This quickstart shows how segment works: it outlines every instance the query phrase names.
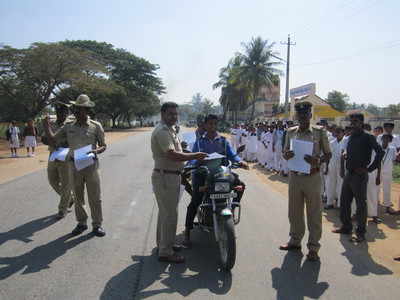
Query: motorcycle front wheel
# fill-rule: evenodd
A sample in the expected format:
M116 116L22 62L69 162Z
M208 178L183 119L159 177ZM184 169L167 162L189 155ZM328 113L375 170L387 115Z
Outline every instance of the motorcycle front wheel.
M219 241L218 243L222 268L228 271L234 267L236 259L236 240L235 233L234 222L232 217L220 217L218 222L219 236Z

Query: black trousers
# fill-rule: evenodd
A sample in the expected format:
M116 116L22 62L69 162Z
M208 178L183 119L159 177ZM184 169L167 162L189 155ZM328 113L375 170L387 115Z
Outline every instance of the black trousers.
M357 227L356 231L357 235L364 236L366 232L367 218L367 193L368 173L358 174L353 172L349 172L345 177L343 182L341 194L341 200L340 215L341 221L343 225L342 228L347 231L351 231L353 228L351 217L351 205L354 197L356 202L356 211Z
M187 212L186 216L185 227L190 230L193 229L193 225L196 214L199 207L203 199L204 193L199 191L199 187L204 186L206 177L198 174L194 174L192 182L193 190L191 201L187 208ZM235 177L234 182L234 186L241 185L246 186L239 178L238 174L233 173L234 177ZM244 192L244 188L243 191L237 192L237 197L235 200L238 202L240 202Z

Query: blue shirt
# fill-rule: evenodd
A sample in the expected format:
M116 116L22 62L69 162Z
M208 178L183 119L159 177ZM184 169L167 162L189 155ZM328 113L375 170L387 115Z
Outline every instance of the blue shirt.
M218 134L213 140L208 138L204 135L197 139L193 147L192 152L204 152L210 154L215 152L225 156L232 162L240 162L241 160L237 154L232 148L230 144L226 139L226 138Z

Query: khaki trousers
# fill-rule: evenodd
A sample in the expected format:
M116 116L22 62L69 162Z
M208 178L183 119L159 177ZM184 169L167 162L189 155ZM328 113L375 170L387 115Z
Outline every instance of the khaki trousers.
M66 162L55 161L51 162L49 160L47 168L48 181L51 186L60 197L60 201L58 207L59 212L66 214L70 202L73 201L73 191L72 193L73 188L71 180L71 172L70 165Z
M321 177L319 172L310 176L301 176L290 173L289 182L289 211L290 233L290 239L289 244L293 245L300 246L305 233L304 206L306 206L307 220L307 224L309 232L309 237L307 247L311 250L318 251L320 247L320 241L322 234L322 212L321 189Z
M152 180L153 189L159 209L158 215L156 240L159 251L159 256L169 256L174 253L173 248L175 241L177 228L179 195L180 191L181 178L179 175L162 173L153 171Z
M99 170L98 172L99 164L97 159L94 164L82 170L78 171L76 169L73 162L70 162L72 170L74 184L75 200L75 211L77 222L82 225L87 223L88 215L85 209L84 190L86 186L88 196L88 200L91 212L92 222L93 227L98 227L102 225L103 218L102 211L101 198L100 181Z

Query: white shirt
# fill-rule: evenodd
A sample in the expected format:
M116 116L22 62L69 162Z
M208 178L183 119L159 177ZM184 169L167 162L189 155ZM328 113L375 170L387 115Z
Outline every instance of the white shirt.
M389 146L392 146L397 149L398 148L400 148L400 137L398 135L392 134L393 138L392 142L389 143ZM383 134L382 134L378 136L377 139L378 144L382 145L382 138Z
M386 149L382 149L386 152L385 153L381 162L382 168L382 173L392 174L393 166L393 161L396 160L396 148L392 146L389 145Z
M250 132L248 136L248 144L247 148L248 152L252 153L256 153L257 151L257 146L258 142L257 135L255 132L253 133Z
M262 140L267 147L271 149L272 149L273 137L273 132L272 134L269 130L268 132L265 132L263 136Z
M273 136L273 141L275 145L275 147L281 148L282 147L282 143L283 139L284 130L283 130L278 129L274 131Z
M342 152L346 152L348 143L350 136L345 136L342 140L341 144L341 148Z
M330 142L330 147L332 154L332 156L331 161L340 162L341 155L343 147L343 145L344 137L340 142L336 139L335 139Z

